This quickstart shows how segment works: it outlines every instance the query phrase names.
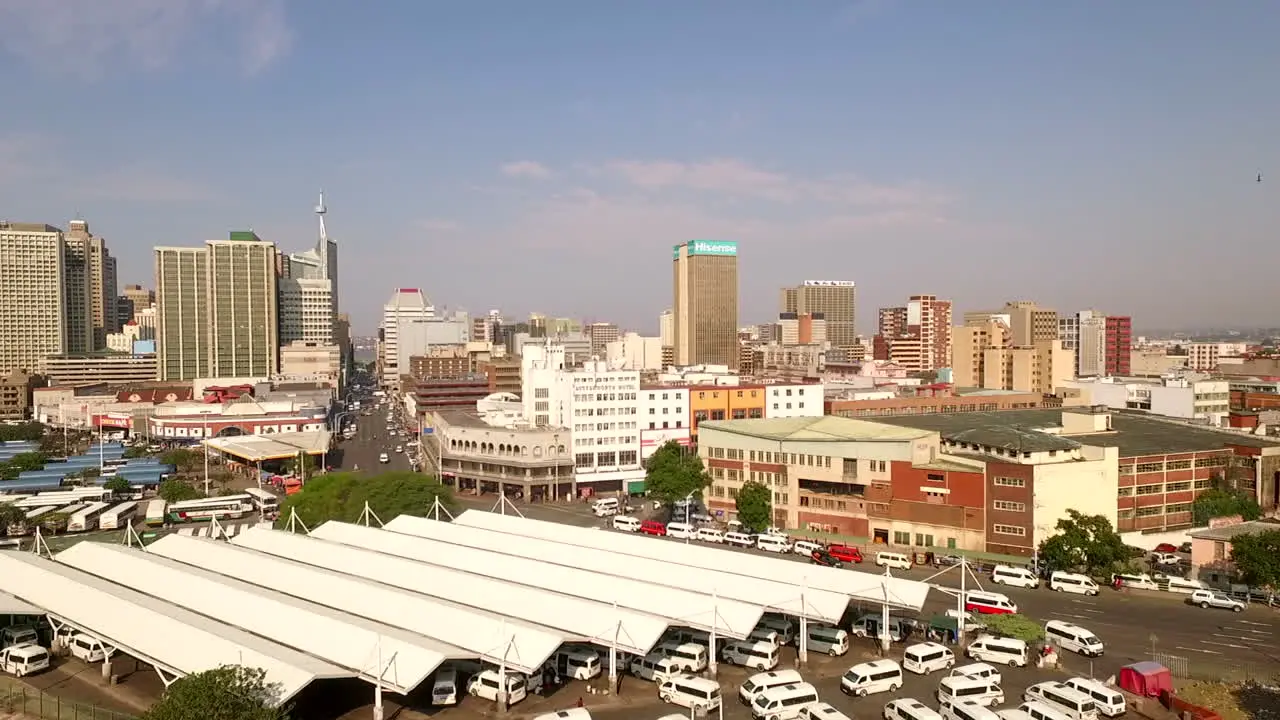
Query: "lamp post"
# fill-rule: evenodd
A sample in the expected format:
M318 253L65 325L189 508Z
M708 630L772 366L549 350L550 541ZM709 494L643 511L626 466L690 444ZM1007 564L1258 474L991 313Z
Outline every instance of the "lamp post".
M201 416L203 421L202 432L202 439L204 459L204 494L208 497L210 488L210 479L209 456L210 449L209 438L209 427L207 413Z

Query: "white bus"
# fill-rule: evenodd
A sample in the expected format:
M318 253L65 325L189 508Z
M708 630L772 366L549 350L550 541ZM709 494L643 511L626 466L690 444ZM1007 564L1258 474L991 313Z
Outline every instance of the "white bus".
M245 494L249 496L254 507L264 515L271 515L279 512L279 498L270 492L259 488L249 488L245 490Z
M151 527L160 527L165 524L167 515L167 502L162 499L153 499L148 504L146 508L145 521L146 526Z
M96 529L101 515L111 506L107 502L95 502L81 509L70 516L67 526L67 532L83 532Z
M36 508L26 509L25 519L10 524L7 529L7 534L11 537L23 536L33 534L35 529L39 523L40 518L54 512L58 509L56 505Z
M103 530L114 530L131 524L131 520L137 514L139 502L129 501L114 506L103 513L98 520L99 528Z
M187 522L207 520L214 518L223 519L237 519L254 510L252 496L245 494L233 495L174 503L169 506L167 516L170 522Z
M101 487L90 487L71 490L40 493L18 501L12 504L20 508L29 509L52 505L56 506L84 502L110 502L112 492Z

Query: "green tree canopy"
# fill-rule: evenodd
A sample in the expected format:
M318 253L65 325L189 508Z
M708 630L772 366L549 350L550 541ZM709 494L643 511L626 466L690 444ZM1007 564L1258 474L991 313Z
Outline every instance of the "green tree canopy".
M27 441L40 441L45 431L45 426L38 422L27 422L14 425L0 425L0 442Z
M430 513L436 498L452 513L457 506L450 489L429 476L407 471L395 471L371 476L361 473L326 473L307 480L300 491L285 498L281 508L279 526L285 527L293 513L310 528L330 520L354 522L359 519L367 502L371 510L384 522L400 515L425 516Z
M1082 570L1093 575L1104 575L1117 569L1130 560L1124 543L1107 518L1102 515L1085 515L1073 509L1068 511L1068 517L1059 519L1056 525L1057 533L1043 542L1039 549L1039 560L1054 570Z
M124 449L123 458L128 459L148 457L150 454L145 446L132 445Z
M40 452L26 452L17 454L5 463L7 467L18 472L37 470L42 469L48 461L48 456Z
M705 469L701 458L690 448L686 448L674 441L668 441L651 455L646 464L647 477L646 488L650 496L665 503L670 503L686 497L691 494L700 497L703 490L711 484L711 478Z
M1260 533L1238 535L1231 540L1231 559L1244 582L1255 587L1275 588L1280 587L1280 529Z
M1207 489L1197 496L1192 504L1193 520L1196 527L1207 525L1210 519L1240 515L1244 521L1257 520L1261 515L1261 509L1255 498L1240 490L1220 486Z
M172 503L203 498L204 494L189 483L179 478L168 478L161 482L158 489L159 496L168 503Z
M988 631L996 635L1019 639L1029 643L1038 642L1044 638L1044 630L1040 623L1033 619L1021 614L995 614L982 616L982 622Z
M772 492L770 488L756 481L747 481L742 485L735 499L737 518L745 528L753 532L759 532L764 530L772 524Z
M5 504L0 504L0 535L3 535L10 525L22 523L25 519L25 512L19 508L7 503Z
M131 488L129 481L125 478L117 475L107 479L103 486L107 490L115 494L124 494L130 492Z
M180 472L187 473L194 471L196 467L203 464L204 458L202 454L192 450L183 448L179 448L167 451L161 456L161 463L172 465Z
M178 679L167 688L159 700L139 720L288 720L288 710L275 707L280 690L266 681L265 670L235 666L222 666L215 669L194 673Z

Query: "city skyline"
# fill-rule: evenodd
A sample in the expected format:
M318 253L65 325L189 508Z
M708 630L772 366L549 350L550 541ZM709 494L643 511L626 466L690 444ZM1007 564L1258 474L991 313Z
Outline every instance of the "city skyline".
M444 305L520 317L531 311L604 319L651 332L654 315L670 304L663 248L698 237L740 242L743 323L772 318L777 289L811 278L846 278L859 283L859 327L874 327L876 310L917 292L950 299L961 312L1029 297L1064 314L1095 306L1134 317L1141 328L1268 324L1277 295L1264 274L1280 253L1266 237L1276 218L1269 183L1253 181L1276 156L1272 133L1280 103L1257 88L1279 53L1267 41L1280 21L1280 7L1254 6L1228 15L1191 2L952 8L936 3L818 2L788 9L749 0L732 16L711 5L686 9L678 20L641 9L556 1L536 12L508 9L500 28L483 5L350 9L172 0L162 22L151 20L147 2L103 12L94 5L0 4L0 19L15 30L0 43L11 58L0 78L31 90L28 107L0 130L0 186L7 220L57 224L82 216L111 241L121 284L148 283L152 246L196 244L246 226L282 247L310 247L315 233L309 204L320 186L330 192L334 238L344 247L342 296L360 333L375 327L385 293L398 286L420 286ZM1198 271L1170 303L1168 277L1185 277L1190 266ZM130 112L144 102L164 104L166 113ZM227 120L226 109L239 106L255 111ZM369 114L369 107L396 107L392 115ZM1250 286L1248 298L1220 289Z

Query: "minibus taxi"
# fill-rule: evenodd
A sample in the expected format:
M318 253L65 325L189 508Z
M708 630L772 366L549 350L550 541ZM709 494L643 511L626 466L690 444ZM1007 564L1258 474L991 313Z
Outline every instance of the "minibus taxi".
M902 685L903 679L901 667L895 660L882 659L853 665L841 678L841 691L847 695L856 695L861 697L880 692L896 692Z
M658 651L670 658L686 672L695 673L700 672L708 666L708 648L703 645L695 643L684 643L664 642L657 647Z
M25 643L6 647L0 651L0 672L8 673L16 677L25 677L50 668L49 653L43 646L32 643Z
M802 709L820 701L816 688L808 683L803 682L770 688L756 696L751 705L752 716L758 720L795 720Z
M909 556L901 553L882 551L876 553L875 562L876 566L905 570L910 570L913 564Z
M772 669L777 666L779 657L778 647L774 642L748 640L732 641L726 644L721 651L721 657L728 663L751 669L766 671Z
M1066 680L1063 684L1092 698L1099 713L1108 717L1118 717L1124 715L1127 710L1127 705L1124 695L1116 689L1096 680L1082 677L1074 677Z
M757 696L771 688L797 684L804 682L799 672L792 669L758 673L751 676L740 685L739 692L739 698L744 705L750 706Z
M1080 626L1058 620L1051 620L1045 623L1045 631L1046 639L1066 650L1090 657L1101 657L1104 653L1104 644L1092 632Z
M1158 584L1152 579L1150 575L1143 573L1122 573L1113 575L1113 582L1117 582L1123 587L1148 590L1159 590Z
M451 665L445 664L435 674L432 684L431 697L431 705L436 706L446 706L458 704L458 676L457 669Z
M1098 714L1096 705L1090 696L1060 682L1048 681L1029 686L1023 693L1023 701L1028 702L1039 701L1047 703L1063 711L1066 715L1074 720L1096 720Z
M619 500L615 497L596 499L592 504L593 513L598 517L604 517L618 514L619 510Z
M791 551L795 554L805 557L811 557L813 552L817 550L824 549L825 546L820 543L807 540L796 540L791 547Z
M692 539L696 536L697 530L690 524L682 522L673 522L666 525L666 536L677 539L687 540Z
M648 681L660 683L684 672L683 668L673 659L659 652L654 651L643 657L637 657L632 660L629 668L632 675Z
M795 623L791 619L775 615L765 614L761 619L757 625L757 629L763 629L776 632L780 644L788 645L795 641L796 629Z
M1017 720L1070 720L1070 716L1058 707L1042 701L1034 701L1021 704L1016 710L1026 717L1017 718Z
M467 692L472 696L495 702L499 701L500 690L501 685L499 680L501 673L495 669L485 669L471 678L467 687ZM513 705L525 699L528 694L528 678L521 673L507 672L505 676L508 704Z
M723 544L725 540L724 534L718 529L708 527L698 528L693 538L700 541L719 544Z
M987 663L979 662L956 667L951 670L950 676L977 679L983 679L988 680L998 685L1002 684L1002 676L999 670L995 667Z
M945 720L999 720L999 716L992 710L977 702L967 700L963 700L952 704L941 704L941 717Z
M658 521L650 520L642 521L639 531L642 534L654 536L665 536L668 532L665 524Z
M991 578L993 583L1025 588L1038 588L1040 584L1039 578L1029 569L1004 565L998 565L992 571Z
M1017 606L1007 596L998 593L979 591L970 591L965 593L965 611L974 612L985 614L1016 614L1018 610Z
M941 720L941 715L936 711L915 699L909 698L901 698L890 701L883 707L883 720Z
M642 522L636 518L630 516L618 515L613 517L611 524L614 529L629 532L638 532L641 528Z
M107 656L104 645L97 639L92 636L81 633L74 633L66 643L72 655L83 662L92 664L104 661Z
M1050 575L1049 588L1053 591L1094 596L1099 595L1099 587L1090 577L1081 574L1056 571Z
M665 702L688 708L697 712L704 712L714 710L720 707L722 699L718 682L704 678L685 675L681 675L663 681L659 687L659 696Z
M852 720L851 717L841 712L829 703L819 702L802 707L797 716L799 720Z
M761 626L757 626L748 635L747 640L752 641L766 642L777 646L783 644L780 639L779 634L776 630Z
M792 544L786 536L770 534L762 534L755 537L756 547L761 550L779 553L786 553L792 551Z
M809 624L807 628L807 649L814 652L823 653L833 657L843 655L849 651L849 633L840 628L816 624Z
M591 720L591 716L589 710L583 707L575 707L567 709L535 716L532 720Z
M1027 663L1027 642L1017 639L984 634L980 636L966 648L966 656L972 659L994 664L1008 665L1015 667L1025 667Z
M727 544L742 548L748 548L755 547L756 541L755 536L740 532L726 532L723 536L723 542Z
M579 680L589 680L599 676L602 671L601 655L593 649L570 645L566 645L561 647L553 657L557 671L561 677Z
M902 666L907 670L922 675L952 667L955 662L954 654L950 649L938 643L932 642L925 642L911 645L905 649Z
M936 692L936 697L941 705L956 704L963 701L971 701L986 707L1002 704L1005 699L1003 691L998 684L989 679L980 679L952 676L942 678Z

